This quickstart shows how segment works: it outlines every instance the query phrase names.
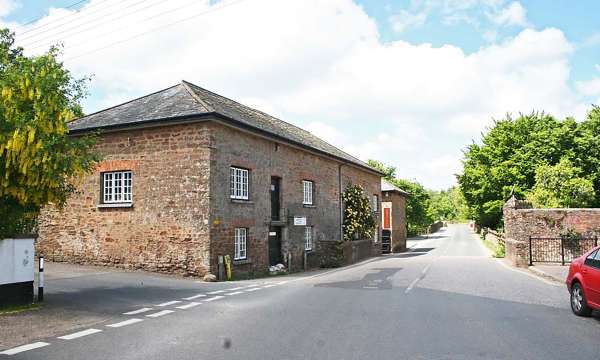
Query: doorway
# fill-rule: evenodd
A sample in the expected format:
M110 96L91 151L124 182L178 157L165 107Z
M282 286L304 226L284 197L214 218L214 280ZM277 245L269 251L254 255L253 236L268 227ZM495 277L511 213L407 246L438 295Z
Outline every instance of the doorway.
M272 266L282 263L281 250L281 227L269 227L269 238L268 242L269 252L269 265Z

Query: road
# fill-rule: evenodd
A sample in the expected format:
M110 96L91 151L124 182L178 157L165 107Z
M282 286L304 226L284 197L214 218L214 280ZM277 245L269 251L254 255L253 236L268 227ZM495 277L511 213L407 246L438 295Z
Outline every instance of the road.
M147 288L128 291L123 279L123 290L117 299L101 296L101 290L91 291L90 306L101 306L103 312L112 312L115 316L103 322L71 331L75 335L62 339L56 337L37 340L40 347L5 357L17 359L336 359L596 359L600 357L600 317L578 318L570 312L567 292L564 286L538 278L526 271L514 270L491 258L479 239L463 225L453 225L427 238L413 242L411 252L376 258L350 267L296 276L280 277L259 281L212 284L201 284L186 280L161 279ZM145 308L153 309L128 315L122 313L139 311Z

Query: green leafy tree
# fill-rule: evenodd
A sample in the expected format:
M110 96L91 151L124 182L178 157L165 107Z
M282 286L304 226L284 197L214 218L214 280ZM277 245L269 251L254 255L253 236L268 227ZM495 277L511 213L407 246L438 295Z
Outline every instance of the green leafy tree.
M431 205L431 213L434 219L446 221L464 221L469 219L469 210L462 194L457 187L452 187L446 190L436 191L430 191Z
M343 224L344 230L344 241L350 241L356 239L368 239L373 238L376 225L375 220L369 199L365 194L364 189L358 185L352 185L345 189L343 195L344 207L344 220Z
M433 222L434 218L431 213L430 208L430 194L422 185L415 181L401 179L395 178L396 170L394 167L386 165L376 160L369 160L368 164L372 167L379 170L385 174L385 179L394 185L409 193L406 204L407 233L410 236L425 232Z
M581 176L582 172L580 168L574 166L570 160L566 159L562 159L557 165L541 165L536 169L535 184L531 191L527 195L526 199L536 207L547 208L576 207L588 207L593 203L595 196L594 188L592 181Z
M86 137L74 138L68 136L67 122L82 114L79 101L85 94L86 79L75 80L57 59L58 51L55 47L44 55L32 57L25 56L22 49L14 46L13 36L7 29L0 30L0 210L0 238L28 230L43 206L49 203L62 206L70 193L75 190L76 181L92 169L97 159L92 150L94 138Z
M561 121L543 113L533 113L529 115L522 115L515 119L509 116L496 122L482 138L481 145L473 143L466 149L463 164L463 173L458 176L458 182L472 216L481 225L495 227L501 225L502 207L514 187L515 195L522 197L535 185L535 171L538 166L547 164L554 165L562 158L572 159L577 157L576 147L579 130L576 121L570 118Z

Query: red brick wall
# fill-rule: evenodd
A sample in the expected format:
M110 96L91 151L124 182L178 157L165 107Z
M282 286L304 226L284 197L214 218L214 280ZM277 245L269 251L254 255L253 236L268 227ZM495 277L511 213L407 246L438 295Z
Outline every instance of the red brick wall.
M398 193L392 192L383 193L383 201L390 202L392 203L391 219L392 231L392 239L391 246L392 252L401 252L406 250L406 212L405 210L406 198Z
M249 263L234 265L234 273L262 273L268 270L268 234L271 215L270 190L271 175L280 177L281 207L287 211L289 218L296 216L303 216L307 218L307 224L314 227L313 241L315 250L309 255L309 266L320 264L315 259L318 241L336 241L340 239L340 223L338 178L339 162L315 155L306 151L243 132L223 125L214 125L214 150L211 154L212 175L211 180L211 241L213 271L216 271L217 256L229 254L233 260L234 250L233 229L241 222L247 223L249 230L248 251ZM282 241L282 254L292 253L292 270L297 271L303 269L304 239L304 226L295 226L288 221L288 225L283 228ZM232 201L229 197L229 166L238 166L250 169L250 202ZM342 180L344 187L350 184L360 184L365 187L367 194L380 194L380 176L344 164L342 168ZM314 182L314 207L303 207L302 180L310 180ZM374 252L379 248L375 245Z
M43 210L40 219L38 249L50 260L102 265L114 265L122 267L186 274L203 275L209 267L208 212L209 199L210 149L211 135L207 124L191 124L158 128L103 134L99 140L97 150L105 157L94 173L85 177L77 193L72 196L62 211L49 207ZM100 197L100 171L133 170L133 208L98 208Z
M600 236L600 209L535 209L527 208L524 202L512 199L504 207L504 227L506 247L506 257L514 264L520 266L527 266L529 258L529 237L558 237L570 230L587 237Z

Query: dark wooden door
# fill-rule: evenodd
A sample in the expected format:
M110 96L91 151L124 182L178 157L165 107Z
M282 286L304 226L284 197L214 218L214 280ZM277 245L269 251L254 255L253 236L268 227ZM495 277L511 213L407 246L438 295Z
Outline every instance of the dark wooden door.
M281 227L271 227L269 230L269 242L268 240L269 248L269 265L272 266L282 263L281 250Z
M390 253L391 251L391 230L382 230L382 253Z
M271 212L272 220L276 221L280 221L280 179L277 177L271 177L271 187L270 191L271 201Z

